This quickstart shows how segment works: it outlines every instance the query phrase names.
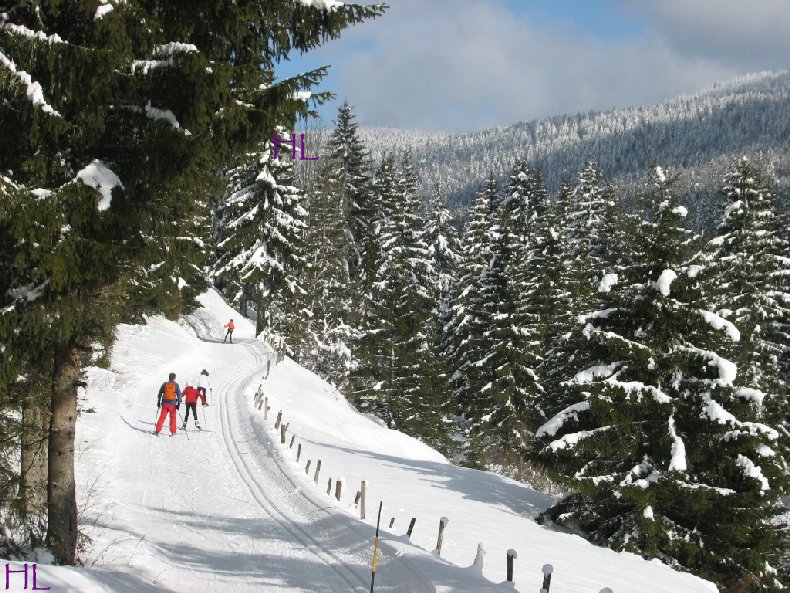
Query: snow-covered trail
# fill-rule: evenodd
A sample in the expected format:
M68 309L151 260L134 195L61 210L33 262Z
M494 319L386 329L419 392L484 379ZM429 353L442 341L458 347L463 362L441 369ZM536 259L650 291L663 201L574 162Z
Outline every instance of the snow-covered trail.
M101 565L126 566L124 578L138 591L209 592L361 591L369 589L372 530L309 491L299 488L286 472L269 433L251 420L248 394L256 389L274 355L266 345L253 339L245 321L237 325L234 344L223 344L209 333L217 320L194 317L187 322L200 339L188 349L161 342L168 322L154 318L144 327L122 326L120 343L130 345L128 353L114 352L114 373L106 372L106 379L113 382L117 400L96 402L96 415L81 421L82 456L101 456L85 465L99 464L106 469L94 483L86 485L85 518L97 528L87 557ZM166 426L158 438L151 433L155 417L155 394L170 370L176 371L182 389L203 367L210 368L213 389L207 407L198 406L200 420L207 430L196 432L190 419L188 431L181 431L181 409L177 436L170 438ZM385 547L381 563L397 573L399 578L378 590L396 592L433 590L412 566ZM92 378L94 388L102 374L98 369Z
M81 529L88 537L79 553L87 569L39 565L39 584L61 593L328 592L368 591L375 516L379 501L383 501L382 538L376 581L376 593L498 593L539 590L545 562L556 567L551 589L557 593L597 593L606 585L617 593L715 593L714 585L659 563L594 546L577 535L537 525L533 519L552 502L550 497L496 474L457 467L428 446L359 413L335 389L288 358L275 367L269 347L254 338L254 327L224 303L214 290L200 296L204 307L177 323L155 316L141 326L120 325L110 370L90 367L77 426L78 458L76 464ZM174 437L152 435L158 388L172 370L183 388L205 368L210 371L209 407L197 406L203 432L191 426ZM301 462L295 460L297 447L282 446L272 420L280 409L302 450ZM362 479L367 483L367 518L360 521L353 494ZM515 584L504 582L506 550L518 550ZM252 404L255 393L261 384L272 408L268 421ZM435 552L438 520L444 515L450 518L440 558ZM319 486L305 472L306 459L324 460ZM223 325L232 316L237 320L233 344L222 344ZM326 494L326 479L344 483L341 502ZM486 562L471 566L480 542ZM418 522L411 538L403 535L412 517ZM269 361L272 371L262 383Z

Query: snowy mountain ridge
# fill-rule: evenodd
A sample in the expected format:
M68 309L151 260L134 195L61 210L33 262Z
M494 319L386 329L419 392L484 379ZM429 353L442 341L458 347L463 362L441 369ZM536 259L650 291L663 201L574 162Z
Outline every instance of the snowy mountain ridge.
M790 186L790 157L787 150L790 133L790 71L756 73L713 85L701 91L648 106L556 116L487 130L453 135L377 128L360 128L360 135L375 161L384 153L411 148L424 193L441 186L454 204L467 204L490 171L502 180L521 158L541 166L549 189L556 189L563 177L574 178L588 156L592 155L607 178L632 192L641 187L651 165L660 164L682 173L680 189L693 194L691 201L699 211L709 210L710 200L730 160L745 153L761 154L775 169L782 188ZM713 212L701 212L703 223L708 221Z

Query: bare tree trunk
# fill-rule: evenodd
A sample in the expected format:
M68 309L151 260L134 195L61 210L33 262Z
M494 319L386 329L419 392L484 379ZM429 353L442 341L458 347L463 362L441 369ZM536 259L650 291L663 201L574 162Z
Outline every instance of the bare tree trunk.
M78 530L74 462L75 433L77 410L77 391L80 384L78 363L76 349L71 342L61 342L55 346L53 380L51 402L51 417L49 437L49 458L48 525L47 542L58 563L64 565L71 565L75 563Z

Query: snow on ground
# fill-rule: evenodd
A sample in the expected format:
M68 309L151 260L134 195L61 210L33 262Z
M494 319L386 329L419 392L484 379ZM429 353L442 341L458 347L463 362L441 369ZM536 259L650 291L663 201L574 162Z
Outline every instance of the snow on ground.
M275 366L270 348L254 338L253 327L211 291L201 298L204 308L178 323L152 317L145 326L120 326L110 371L92 367L78 425L78 471L81 523L90 540L81 554L85 569L38 565L38 585L55 591L106 592L344 592L369 590L373 535L379 501L383 502L381 547L375 590L383 593L539 591L544 563L554 565L551 593L597 593L607 585L616 593L700 593L717 591L710 583L655 562L593 546L579 536L537 525L533 519L552 499L507 478L454 466L423 444L357 413L332 387L288 359ZM152 435L157 389L173 370L182 386L208 368L213 387L208 406L199 410L200 420L209 431L179 430L175 437ZM366 480L367 518L361 521L353 500L362 480ZM516 550L515 587L504 582L507 550ZM440 558L434 553L439 520L449 517ZM221 343L222 327L232 316L236 322L233 345ZM253 402L260 385L271 406L267 420ZM343 478L340 502L326 494L328 479ZM273 424L279 410L289 427L285 446ZM480 541L487 551L482 572L472 566ZM416 522L411 540L404 535L412 516ZM322 462L318 485L312 481L317 460ZM22 590L22 580L11 580L11 590ZM303 445L299 464L294 461L299 444ZM273 368L264 380L268 360Z

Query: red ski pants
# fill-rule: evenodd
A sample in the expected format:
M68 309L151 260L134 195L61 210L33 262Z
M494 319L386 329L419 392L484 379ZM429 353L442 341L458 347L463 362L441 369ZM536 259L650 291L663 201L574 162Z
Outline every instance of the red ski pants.
M160 433L167 414L170 414L170 432L175 434L177 425L176 422L176 406L172 404L162 404L161 409L160 415L156 427L156 432Z

